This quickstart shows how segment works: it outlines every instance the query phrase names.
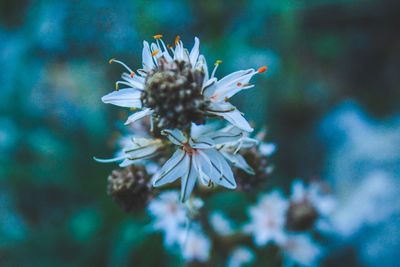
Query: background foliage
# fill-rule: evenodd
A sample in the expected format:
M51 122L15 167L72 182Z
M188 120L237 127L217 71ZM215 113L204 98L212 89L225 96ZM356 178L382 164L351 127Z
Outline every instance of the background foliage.
M117 57L132 66L140 66L142 39L150 40L154 34L163 34L166 41L172 43L176 35L180 35L186 46L190 48L195 35L202 41L201 51L209 61L224 60L218 71L219 78L235 70L268 65L268 72L255 78L255 89L234 98L233 102L260 128L268 128L268 140L277 143L278 153L272 158L277 169L268 182L267 191L278 186L288 193L290 182L296 177L324 177L328 171L325 164L332 155L320 130L321 123L328 113L346 99L353 99L372 119L383 120L394 116L400 112L400 34L400 5L399 1L365 0L276 1L244 0L233 1L135 0L97 1L1 0L0 6L0 264L4 266L119 266L123 265L154 266L176 265L180 261L163 250L161 234L149 234L146 228L149 218L144 214L124 214L106 194L107 175L116 166L95 163L92 156L110 157L115 149L114 144L126 116L116 108L101 103L101 96L112 90L121 70L118 66L107 64L110 58ZM241 221L246 220L244 196L231 192L206 204L226 211L231 217ZM362 264L350 248L326 261L327 266L345 262L353 266ZM255 191L248 199L257 199ZM329 142L338 142L334 137Z

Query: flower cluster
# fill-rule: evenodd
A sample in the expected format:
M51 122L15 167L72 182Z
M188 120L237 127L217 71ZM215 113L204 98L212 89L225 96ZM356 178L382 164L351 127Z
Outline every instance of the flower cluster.
M258 148L263 143L247 135L254 130L240 111L229 102L230 98L239 92L254 87L249 82L254 75L265 71L267 67L262 67L257 70L251 69L236 71L219 80L214 76L221 61L217 61L214 68L210 74L204 55L200 55L200 41L196 36L194 45L190 52L184 48L179 36L175 39L175 46L165 45L161 35L155 35L153 44L144 41L142 54L143 66L135 72L123 62L111 58L110 63L120 63L127 71L121 75L122 80L116 82L116 90L102 97L103 102L131 109L135 111L124 123L131 126L146 117L150 120L148 133L142 134L135 133L129 137L115 158L109 159L95 159L101 162L120 162L120 168L136 164L146 165L151 162L158 166L151 179L152 187L158 187L173 183L180 178L181 190L181 202L188 200L197 182L203 187L211 188L218 186L234 189L238 186L230 165L242 170L248 175L259 174L263 181L267 173L268 161L264 159L260 174L259 163L254 169L246 163L243 151L261 153ZM217 131L209 122L213 118L224 118L230 125ZM247 180L240 184L240 188L248 188ZM267 155L256 155L258 160Z
M243 225L236 223L227 217L223 211L206 212L203 201L197 198L192 198L183 204L178 201L179 195L177 191L169 191L161 193L158 197L151 201L147 211L153 218L153 231L161 231L164 235L164 243L167 249L175 250L186 262L209 262L212 256L211 251L217 252L220 248L216 244L229 244L230 253L226 260L228 266L239 266L250 263L255 260L257 250L261 251L269 245L277 247L280 251L285 266L316 266L323 253L322 248L313 237L313 233L325 234L323 230L319 229L319 222L323 221L327 222L335 207L335 202L331 194L325 190L324 185L319 182L313 182L307 186L299 180L295 180L292 185L292 195L287 199L277 190L261 195L257 204L248 208L249 221ZM250 248L242 246L243 240L247 240L249 236L253 236L254 247ZM307 210L313 210L312 217ZM308 208L303 207L303 203L307 203ZM305 227L303 222L307 222L307 230Z

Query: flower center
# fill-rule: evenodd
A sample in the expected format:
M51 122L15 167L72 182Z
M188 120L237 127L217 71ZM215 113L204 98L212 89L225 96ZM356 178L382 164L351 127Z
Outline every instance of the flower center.
M202 71L195 69L188 63L184 61L175 61L168 63L162 57L159 61L159 67L151 71L148 75L145 82L145 90L142 92L141 99L143 106L153 109L156 121L156 126L162 129L175 129L173 128L183 129L189 126L193 122L197 124L205 124L205 114L203 110L208 105L201 92L204 75Z

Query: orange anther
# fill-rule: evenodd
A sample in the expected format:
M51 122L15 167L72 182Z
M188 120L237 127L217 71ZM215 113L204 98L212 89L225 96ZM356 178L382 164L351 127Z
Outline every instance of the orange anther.
M261 73L266 71L267 69L267 67L266 66L262 66L264 67L260 67L258 70L258 73Z
M158 35L154 35L153 38L155 39L159 39L163 37L163 35L159 34Z
M242 83L238 82L237 85L238 86L242 86Z
M135 108L131 107L130 110L130 111L134 111L138 108Z
M133 71L130 75L130 76L132 79L135 74Z
M175 47L177 45L180 40L180 36L178 35L175 40Z
M116 58L113 58L109 60L109 64L112 64L115 59Z
M227 102L228 102L229 99L226 95L224 99L226 103Z
M154 50L156 51L152 52L152 56L154 56L159 53L159 50Z

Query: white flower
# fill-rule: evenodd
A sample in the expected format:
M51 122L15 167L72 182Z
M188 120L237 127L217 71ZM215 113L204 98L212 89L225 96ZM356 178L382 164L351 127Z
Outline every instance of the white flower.
M123 107L127 107L141 110L128 117L126 124L131 123L146 116L152 115L156 110L144 106L141 99L142 93L146 88L146 77L151 71L159 69L160 67L175 61L183 61L189 64L192 69L200 71L204 78L199 85L202 97L210 103L201 111L206 114L221 117L225 119L237 127L245 131L252 131L252 128L238 109L228 102L229 98L242 90L248 89L254 87L248 83L253 75L266 71L266 67L261 67L256 71L253 69L241 70L228 75L220 80L214 77L216 69L221 61L217 61L214 69L210 76L204 56L199 54L200 46L200 41L196 36L194 46L190 52L183 47L183 44L178 38L175 43L175 49L168 50L161 38L161 35L154 35L155 43L150 44L145 41L142 53L143 69L139 69L136 73L125 64L123 62L113 59L109 62L117 62L124 66L128 71L122 74L122 81L116 82L117 90L102 97L102 102L112 104ZM127 88L118 89L119 85L125 85Z
M327 216L334 210L336 202L333 197L329 194L323 192L323 184L316 182L312 182L307 189L302 180L295 180L292 184L292 194L290 200L295 203L300 203L304 201L309 201L310 204L314 206L319 215L323 216Z
M148 213L154 217L155 219L152 225L152 229L164 232L165 236L165 242L167 247L180 243L181 234L185 231L188 220L186 212L185 206L179 202L179 193L176 191L165 191L156 198L151 201L147 208Z
M235 233L235 230L233 225L231 221L220 211L215 211L211 213L210 218L210 223L213 228L215 232L222 236L227 236L231 235Z
M124 146L122 150L117 153L117 157L110 159L102 159L94 158L97 162L107 163L111 162L122 161L119 165L121 167L125 167L137 162L151 157L157 154L159 150L163 145L160 139L138 138L133 137L129 139L124 138L122 141Z
M197 260L201 262L206 262L209 258L210 254L211 244L210 240L205 236L201 229L200 225L197 223L192 223L191 227L181 239L181 249L182 257L187 261L192 261Z
M249 264L253 262L255 257L253 252L250 248L244 247L238 247L233 250L228 259L227 266L228 267L238 267Z
M318 260L322 253L321 248L313 242L313 241L308 235L302 234L297 234L295 235L289 235L286 242L283 244L282 248L284 253L285 259L285 266L297 266L295 265L304 266L318 266Z
M161 132L168 137L171 142L179 147L172 156L164 165L159 172L153 176L153 186L158 187L173 182L181 177L181 199L183 202L188 199L194 187L197 179L205 185L217 184L232 189L236 188L236 183L233 176L232 170L222 155L214 148L217 143L212 138L200 137L196 138L192 137L186 137L180 130L165 130ZM221 138L219 138L221 142L226 142L237 137L228 136L224 133L221 133Z
M249 208L250 222L244 226L244 232L254 235L254 241L257 246L263 246L272 241L279 245L284 243L287 240L284 232L285 221L285 217L288 206L288 201L284 199L279 191L274 191L261 197L258 204Z

